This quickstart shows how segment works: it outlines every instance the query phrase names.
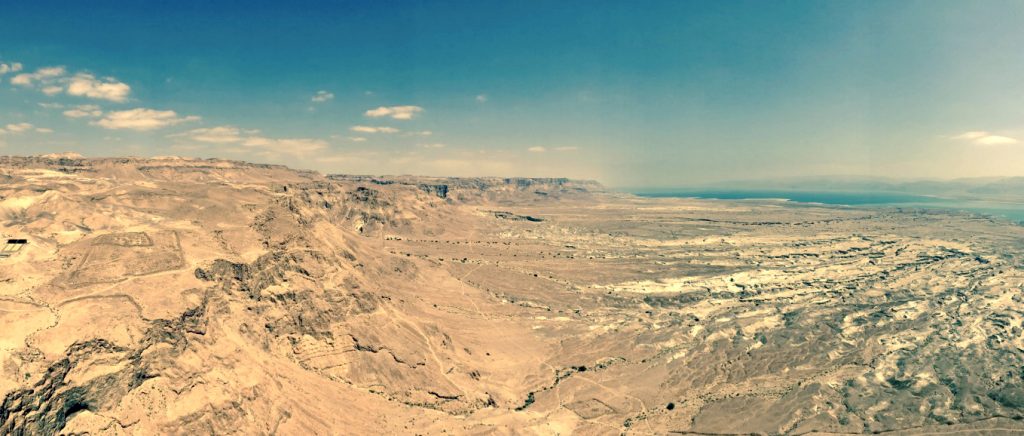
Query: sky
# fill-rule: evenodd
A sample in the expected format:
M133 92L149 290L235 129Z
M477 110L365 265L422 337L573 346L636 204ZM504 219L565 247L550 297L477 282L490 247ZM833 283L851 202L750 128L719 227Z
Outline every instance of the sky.
M1014 1L493 1L88 2L35 0L0 4L0 155L22 155L72 151L88 156L177 156L212 157L281 164L328 173L460 176L551 176L595 179L614 187L682 187L719 181L808 176L870 176L914 179L1024 175L1024 2Z

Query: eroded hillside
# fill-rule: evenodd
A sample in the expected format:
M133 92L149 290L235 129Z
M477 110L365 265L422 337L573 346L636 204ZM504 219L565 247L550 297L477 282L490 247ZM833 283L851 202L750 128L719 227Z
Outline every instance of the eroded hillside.
M24 238L28 243L0 262L0 433L199 434L534 433L538 434L904 432L954 431L965 434L1021 431L1024 404L1021 227L968 215L795 206L777 203L642 199L603 192L595 183L556 179L448 179L405 177L326 176L279 167L213 160L32 158L0 159L0 230L5 238Z

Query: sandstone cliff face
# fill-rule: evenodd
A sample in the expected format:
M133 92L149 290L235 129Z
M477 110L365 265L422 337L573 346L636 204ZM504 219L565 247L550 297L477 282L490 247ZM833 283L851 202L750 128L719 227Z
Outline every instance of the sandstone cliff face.
M1023 277L1019 227L977 216L679 200L647 200L605 193L595 183L558 179L462 179L332 176L228 160L50 157L0 158L0 233L30 241L24 249L0 263L0 434L197 434L474 433L762 433L933 431L935 426L963 433L1020 430L1024 392L1020 375Z
M574 180L563 178L501 178L491 177L469 178L440 178L405 176L382 176L378 177L339 175L329 175L332 180L355 182L368 182L383 186L392 185L400 185L415 186L428 193L443 199L460 202L472 202L477 203L499 201L508 201L549 200L549 196L556 198L579 196L606 191L598 182L585 180Z

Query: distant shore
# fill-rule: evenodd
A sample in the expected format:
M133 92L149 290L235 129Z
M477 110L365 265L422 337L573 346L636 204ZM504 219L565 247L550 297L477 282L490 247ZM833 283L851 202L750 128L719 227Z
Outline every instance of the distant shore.
M1003 200L946 198L937 196L887 192L823 191L751 190L681 190L677 191L664 190L634 193L638 196L656 198L690 198L732 200L782 200L800 203L858 207L899 207L961 211L1010 220L1019 224L1024 224L1024 203L1020 203Z

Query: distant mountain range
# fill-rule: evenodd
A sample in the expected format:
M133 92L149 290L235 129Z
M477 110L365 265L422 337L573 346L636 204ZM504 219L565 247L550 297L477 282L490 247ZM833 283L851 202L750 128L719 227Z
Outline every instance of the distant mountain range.
M723 190L771 191L862 192L896 193L969 200L1024 201L1024 177L1000 177L966 178L946 180L905 180L884 178L849 176L839 177L804 177L720 182L702 185L695 185L676 191ZM645 192L669 192L673 189L650 189Z

